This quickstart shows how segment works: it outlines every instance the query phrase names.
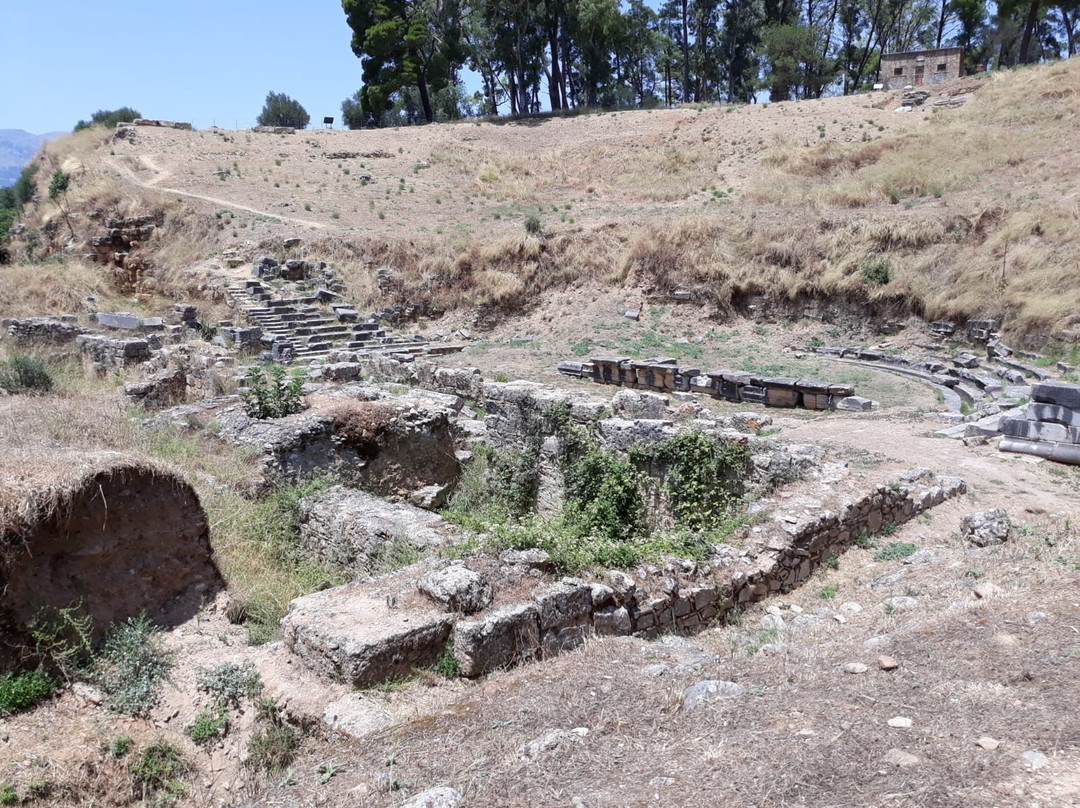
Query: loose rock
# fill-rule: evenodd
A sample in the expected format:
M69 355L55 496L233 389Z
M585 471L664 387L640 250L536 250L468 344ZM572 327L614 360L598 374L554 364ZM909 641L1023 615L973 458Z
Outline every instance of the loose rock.
M422 576L417 584L420 591L433 601L443 606L447 611L474 614L488 605L493 600L493 591L491 585L480 573L470 569L461 564L453 564L443 569L431 571Z
M1006 511L1000 507L968 515L961 520L960 529L961 536L973 545L981 547L999 545L1008 540L1011 529L1011 522Z
M719 700L738 697L744 693L744 688L740 685L731 681L707 680L693 685L685 692L683 712L691 712L709 703Z
M905 768L917 765L921 761L915 755L899 749L893 748L888 751L882 760L887 764L892 765L902 768Z
M886 671L894 670L899 667L899 663L892 657L887 655L878 656L877 662L881 670Z
M910 728L913 723L911 717L901 716L896 716L888 720L888 726L895 728Z
M986 750L993 751L999 747L1000 743L998 740L988 736L982 736L976 742L976 744Z
M458 808L462 805L463 797L461 793L451 787L437 787L423 792L404 803L400 808Z

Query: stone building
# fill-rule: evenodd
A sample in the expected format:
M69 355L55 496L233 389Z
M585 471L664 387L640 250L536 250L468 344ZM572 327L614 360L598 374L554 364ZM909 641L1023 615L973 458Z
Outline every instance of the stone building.
M959 78L962 74L963 49L959 47L885 54L881 57L880 82L885 90L903 89L908 86L916 86L940 83L950 79Z

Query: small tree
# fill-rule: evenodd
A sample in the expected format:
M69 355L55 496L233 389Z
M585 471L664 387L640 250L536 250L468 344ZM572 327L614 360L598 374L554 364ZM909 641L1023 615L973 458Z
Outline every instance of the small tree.
M301 411L303 404L302 380L298 377L288 378L284 367L278 364L274 364L265 369L260 369L258 373L251 381L249 389L240 393L246 414L250 417L257 419L278 418Z
M262 111L256 120L259 126L279 126L305 129L310 121L310 116L301 104L283 93L269 92Z
M66 201L66 195L69 185L69 177L61 169L57 169L51 177L49 187L49 199L56 203L62 214L73 239L75 238L75 233L72 226L68 212L64 204Z
M138 111L129 107L122 107L115 110L100 110L92 114L89 121L81 120L76 123L73 131L78 131L98 125L114 129L119 122L130 122L142 117Z
M361 91L357 91L354 95L343 100L341 104L342 120L345 126L352 130L359 129L372 125L372 121L365 117L361 102Z

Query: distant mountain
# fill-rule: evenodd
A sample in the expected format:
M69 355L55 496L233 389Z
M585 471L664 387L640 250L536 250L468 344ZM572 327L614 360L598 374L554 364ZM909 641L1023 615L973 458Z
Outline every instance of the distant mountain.
M12 185L17 179L23 166L33 157L44 142L55 138L64 133L51 133L43 135L37 135L21 130L0 130L0 187Z

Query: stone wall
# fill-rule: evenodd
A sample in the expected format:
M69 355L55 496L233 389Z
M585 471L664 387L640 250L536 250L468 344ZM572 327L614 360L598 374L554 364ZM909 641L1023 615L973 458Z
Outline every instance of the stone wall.
M31 317L19 319L8 319L0 320L0 328L4 329L8 335L20 343L55 346L73 342L78 336L87 333L87 329L78 325L76 315L64 315L58 318L52 317Z
M431 561L365 582L358 582L294 600L283 623L284 642L307 666L324 675L361 688L433 663L450 639L463 676L474 677L532 660L547 658L572 649L593 636L630 635L653 637L666 632L694 633L723 618L726 613L801 583L831 556L843 553L862 535L872 535L888 524L897 525L967 490L963 479L934 476L928 469L913 469L895 480L819 515L791 524L778 514L752 532L745 548L721 547L708 566L673 561L653 576L649 570L637 570L637 576L611 570L600 581L569 578L528 588L545 562L544 554L506 553L501 560L474 558L467 563L490 571L486 574L513 587L511 597L496 595L495 605L472 616L446 612L416 593ZM512 572L510 568L524 563L532 573Z
M99 372L105 372L113 368L122 368L148 361L151 357L150 343L145 339L115 339L99 335L85 334L76 338L76 345L85 356L89 357Z

